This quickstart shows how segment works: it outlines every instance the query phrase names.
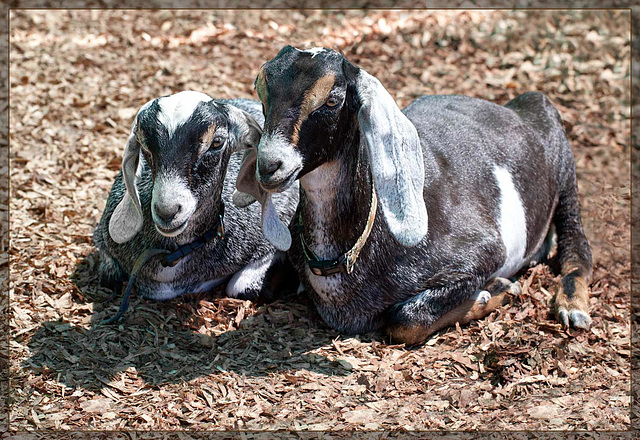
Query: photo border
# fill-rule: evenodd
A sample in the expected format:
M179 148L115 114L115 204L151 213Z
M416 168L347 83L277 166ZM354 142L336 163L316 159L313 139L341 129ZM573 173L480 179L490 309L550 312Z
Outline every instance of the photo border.
M631 353L631 394L629 431L601 431L597 433L554 431L508 431L509 438L519 439L544 438L634 438L640 428L640 410L636 406L640 393L640 295L640 233L634 233L640 229L640 204L638 186L640 182L640 149L638 132L640 125L640 42L637 37L640 21L640 6L629 0L562 0L551 2L540 0L424 0L349 0L337 1L309 0L305 1L285 0L276 1L244 0L233 2L226 0L150 0L145 2L137 0L15 0L2 2L0 14L0 62L4 69L0 69L0 342L0 430L3 440L68 439L79 440L171 438L190 439L210 438L219 439L237 438L258 439L269 439L277 436L275 432L244 431L240 432L156 431L10 431L9 410L10 329L9 274L10 268L9 211L9 149L9 23L11 10L16 9L493 9L524 10L547 9L630 9L631 49L631 73L630 77L631 107L631 146L630 150L631 172L631 240L630 244L631 264L631 309L630 313ZM447 439L500 438L504 434L483 432L478 433L435 431L413 433L393 432L339 432L330 432L330 438L380 438L409 439L430 437ZM278 438L305 439L322 438L322 432L295 432L277 431Z

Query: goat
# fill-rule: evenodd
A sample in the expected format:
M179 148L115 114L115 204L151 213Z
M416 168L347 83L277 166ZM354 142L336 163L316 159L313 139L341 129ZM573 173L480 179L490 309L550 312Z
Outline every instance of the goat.
M506 278L547 255L556 228L562 276L555 298L555 315L564 324L587 329L590 324L588 282L592 269L591 251L581 225L574 160L559 114L544 94L533 92L524 93L503 106L465 96L421 96L401 111L380 81L333 50L322 48L301 51L289 45L261 67L254 84L265 113L264 133L257 147L257 159L240 172L254 177L254 188L246 181L241 186L251 193L257 185L273 194L290 189L294 182L300 181L300 203L291 231L293 238L289 256L323 320L344 333L362 333L385 327L393 339L410 344L420 343L452 317L466 321L484 316L498 305L491 297L520 290Z
M185 293L206 291L227 281L226 292L229 297L251 299L272 294L269 288L271 276L285 267L285 253L274 248L260 231L260 210L254 207L239 209L231 201L244 150L256 147L261 135L262 114L260 102L246 99L216 100L200 92L186 91L148 101L138 112L132 125L124 153L122 170L116 177L99 224L94 233L94 241L100 253L99 271L102 284L114 287L134 274L136 291L146 298L165 300ZM298 202L298 188L293 186L279 196L277 216L291 220ZM151 260L137 271L135 267L147 250L159 249L180 254L169 265L159 258Z

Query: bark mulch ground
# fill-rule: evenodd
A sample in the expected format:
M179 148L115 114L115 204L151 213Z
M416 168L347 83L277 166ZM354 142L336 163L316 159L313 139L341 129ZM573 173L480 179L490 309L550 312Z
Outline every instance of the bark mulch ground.
M221 429L398 430L439 429L523 430L626 429L630 411L630 380L629 79L629 13L606 11L346 11L78 11L12 11L11 16L10 76L11 240L11 428L95 430ZM564 331L548 312L557 276L547 264L522 272L523 294L481 321L439 332L418 349L391 344L382 332L347 338L326 327L303 296L289 295L266 305L223 298L216 293L187 296L164 303L135 299L122 325L98 328L95 324L118 308L119 296L96 286L96 258L91 238L119 164L131 121L140 105L152 98L186 89L202 90L217 98L252 97L257 68L287 44L303 47L322 45L342 50L350 60L379 78L402 107L421 94L465 94L503 103L528 90L544 91L561 111L576 156L584 225L595 255L591 303L592 328L588 331Z

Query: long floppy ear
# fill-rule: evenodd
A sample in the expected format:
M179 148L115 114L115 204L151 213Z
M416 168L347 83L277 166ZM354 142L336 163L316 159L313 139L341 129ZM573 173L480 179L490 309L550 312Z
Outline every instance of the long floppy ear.
M252 177L255 170L255 162L256 158L255 153L262 134L262 130L260 126L254 118L246 112L232 105L226 105L231 123L231 126L236 138L236 144L233 150L235 152L244 150L244 154L240 171L236 181L236 189L232 198L235 205L242 208L248 206L260 198L260 189L256 180ZM253 164L248 164L246 160L253 161ZM250 151L254 151L253 155Z
M121 201L116 207L110 219L109 226L109 233L111 237L115 242L120 244L129 241L141 230L143 223L143 216L138 192L136 182L141 173L140 146L136 136L137 126L137 117L133 124L127 144L123 156L122 169L123 178L126 190Z
M247 112L232 105L225 105L231 122L230 126L234 133L236 140L237 141L233 151L240 151L253 148L257 148L259 142L262 135L262 129L256 120Z
M356 81L357 92L361 105L358 115L362 139L368 151L375 188L386 221L393 235L403 246L414 246L424 238L428 229L428 217L423 196L424 176L424 164L420 141L415 126L400 110L391 96L377 78L360 69Z
M236 206L245 207L258 200L262 208L262 229L265 237L277 250L286 251L290 248L292 240L288 227L280 220L272 200L272 194L263 189L259 184L256 176L257 152L257 148L252 148L245 151L241 167L236 182L236 190L233 195L233 202Z
M227 109L231 124L236 140L236 144L233 150L235 152L244 150L245 153L243 157L240 173L237 178L236 185L237 190L233 193L233 201L236 206L244 208L257 200L255 194L258 192L257 183L245 169L245 164L250 151L256 149L262 134L262 129L255 119L248 113L232 105L224 105Z
M237 207L245 208L257 200L263 200L265 191L260 186L256 178L257 150L253 148L245 150L236 182L236 190L233 195L233 202Z

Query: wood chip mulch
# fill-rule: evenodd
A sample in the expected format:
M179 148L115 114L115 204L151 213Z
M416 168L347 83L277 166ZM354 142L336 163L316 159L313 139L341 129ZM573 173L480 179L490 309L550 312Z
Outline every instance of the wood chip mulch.
M265 11L15 10L11 13L10 140L11 175L10 232L11 429L16 430L275 430L625 430L630 414L629 79L630 41L627 12L622 11ZM130 123L140 105L154 97L187 89L202 90L217 98L254 97L252 82L260 65L288 44L303 47L322 45L342 50L349 59L380 79L402 107L421 94L466 94L502 103L530 89L546 92L562 114L576 156L584 225L595 255L591 303L592 328L588 331L564 331L548 312L557 276L548 265L539 265L521 274L524 293L483 320L437 333L422 347L391 345L383 333L346 337L326 327L303 296L288 293L273 303L263 305L223 298L214 292L159 303L135 298L122 325L99 328L96 323L116 311L120 297L96 286L96 258L91 238L117 170ZM7 242L0 243L0 266L7 264L3 255Z

